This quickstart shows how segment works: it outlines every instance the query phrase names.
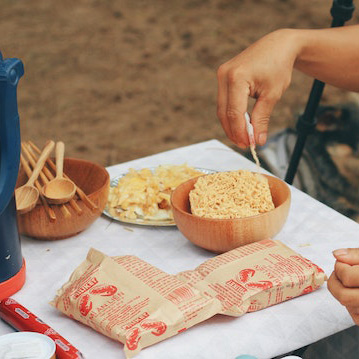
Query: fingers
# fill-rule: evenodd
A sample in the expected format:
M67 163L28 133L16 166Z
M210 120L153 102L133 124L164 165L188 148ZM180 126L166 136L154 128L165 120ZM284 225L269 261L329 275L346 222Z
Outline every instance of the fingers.
M262 96L258 98L254 106L252 114L252 123L254 128L254 132L256 143L262 146L266 143L268 130L268 126L271 114L276 103L279 99L279 97L273 95L270 97L266 97Z
M344 288L343 287L341 283L337 277L334 271L333 271L329 278L327 282L327 287L329 291L333 296L335 298L338 300L340 290Z
M352 308L357 307L359 308L359 288L348 288L343 285L337 276L335 272L333 272L330 277L328 281L328 289L330 292L343 306Z
M335 270L331 275L328 281L328 289L331 293L342 305L346 307L353 320L356 325L359 325L359 290L358 286L359 280L359 269L357 265L351 265L337 261L335 265Z
M264 145L266 141L268 124L270 116L275 104L290 84L294 64L300 49L295 42L296 33L287 29L283 29L267 34L221 66L218 70L218 116L227 135L234 142L239 145L249 146L248 136L245 130L245 123L244 114L247 110L249 96L256 99L252 114L252 123L254 128L256 144Z
M220 120L222 126L228 138L240 147L244 148L249 146L249 141L245 123L244 114L247 110L249 96L256 97L257 99L252 111L252 121L256 143L260 145L264 145L267 139L268 125L271 114L276 103L280 98L281 92L274 89L270 85L268 90L258 91L254 88L256 84L252 84L252 89L250 84L240 72L232 68L231 61L220 66L217 73L218 86L217 103L217 114Z
M241 147L247 147L249 144L249 140L247 132L245 123L244 114L247 110L248 102L248 97L250 92L248 84L242 81L234 79L229 78L227 91L228 95L227 104L226 117L230 127L234 141Z
M240 147L243 148L247 147L249 144L248 136L246 130L244 118L244 114L247 110L248 102L248 98L250 91L249 86L245 81L238 79L234 73L227 68L228 65L224 64L219 69L217 74L218 80L217 110L217 114L220 120L222 126L228 138Z
M217 115L220 120L222 126L228 138L233 141L233 138L230 126L226 116L227 106L227 81L225 65L219 67L217 74L218 89L217 98Z
M337 277L345 287L351 288L355 288L358 287L359 289L359 265L349 265L349 264L337 261L335 264L335 269L334 269Z
M353 320L356 325L359 325L359 307L347 307L347 309Z
M352 265L358 264L359 266L359 248L344 248L342 249L338 249L332 252L334 256L338 261Z

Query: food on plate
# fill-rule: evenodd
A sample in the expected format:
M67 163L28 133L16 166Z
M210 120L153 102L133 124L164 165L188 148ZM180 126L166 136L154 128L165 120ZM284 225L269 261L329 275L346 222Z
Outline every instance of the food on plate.
M215 173L199 178L195 184L194 189L190 192L189 196L192 214L202 217L211 218L227 219L247 217L270 211L275 208L273 202L269 186L268 181L263 175L244 170Z
M170 199L171 191L183 182L197 176L203 175L203 173L190 166L185 164L181 165L161 165L152 170L148 168L139 170L131 169L125 176L121 177L116 188L111 186L107 206L107 210L113 217L124 220L146 219L147 220L162 220L173 219L170 203Z

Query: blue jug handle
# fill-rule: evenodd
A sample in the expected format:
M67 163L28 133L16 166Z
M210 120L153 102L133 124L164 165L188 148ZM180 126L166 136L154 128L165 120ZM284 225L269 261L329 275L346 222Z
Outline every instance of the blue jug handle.
M0 215L4 211L13 195L17 180L20 160L21 145L20 134L20 127L17 103L17 85L20 78L24 73L23 63L18 59L3 59L0 51Z

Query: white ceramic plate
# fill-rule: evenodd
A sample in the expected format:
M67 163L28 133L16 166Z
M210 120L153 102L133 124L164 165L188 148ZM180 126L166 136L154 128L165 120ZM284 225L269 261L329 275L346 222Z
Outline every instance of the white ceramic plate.
M141 218L139 217L135 219L121 219L112 215L108 212L107 205L105 209L102 213L112 219L120 222L140 225L155 226L175 226L175 222L170 217L169 219L153 220ZM127 173L122 173L111 178L110 183L110 187L117 187L119 180L127 174ZM218 171L213 170L194 167L194 169L201 172L204 174L212 174ZM156 168L154 167L148 169L152 171Z

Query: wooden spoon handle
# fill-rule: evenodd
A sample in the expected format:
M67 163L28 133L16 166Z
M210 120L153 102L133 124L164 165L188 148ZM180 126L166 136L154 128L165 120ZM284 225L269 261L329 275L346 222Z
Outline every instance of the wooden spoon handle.
M56 178L62 178L63 176L63 166L64 158L65 146L63 142L62 141L58 141L56 144Z
M21 164L24 169L25 172L29 179L31 176L32 172L31 168L30 168L28 163L25 159L22 153L20 156L20 160Z
M86 195L80 187L76 186L77 188L77 192L82 201L84 202L87 207L93 211L94 211L98 210L98 206ZM29 145L30 145L32 149L38 153L40 153L40 151L39 149L33 142L29 141ZM52 170L55 170L55 165L51 159L49 158L47 161L47 163ZM65 173L64 176L64 177L70 179Z
M39 154L41 152L36 145L29 141L27 145L29 151L34 158L36 158L36 156L35 152ZM43 169L44 175L45 175L45 179L44 184L48 183L49 181L54 179L55 177L47 167L46 164ZM82 209L73 198L69 201L69 205L76 211L78 215L81 215L83 211ZM67 209L67 203L60 205L60 207L65 217L67 217L71 215L71 214ZM48 164L53 171L56 171L56 167L54 162L49 158L48 158L46 163ZM63 177L66 177L65 173ZM64 212L67 211L67 213Z
M55 222L56 221L56 217L55 213L51 207L50 207L46 201L46 199L42 196L41 191L41 186L38 180L35 180L35 185L39 191L39 195L42 202L44 206L44 208L51 222ZM30 177L32 172L32 171L28 163L22 154L21 153L20 158L21 164L27 176Z
M27 185L33 185L35 181L38 177L46 161L49 156L55 145L54 141L49 141L44 148L39 158L27 183Z
M33 154L29 152L31 149L25 144L27 143L22 142L21 145L22 152L27 158L29 162L33 169L36 165L37 157L31 155ZM46 168L46 162L43 168L40 172L39 176L43 184L49 183L44 173L44 171ZM31 174L30 172L30 175L28 176L30 179ZM32 171L30 167L31 173Z
M37 156L36 155L32 150L31 146L26 144L23 144L23 149L30 162L33 167L36 163ZM50 172L46 166L45 165L40 173L40 175L44 185L48 183L51 180L55 178L53 174ZM63 204L59 207L64 217L67 218L71 217L71 213L67 207L67 204ZM41 152L39 149L38 153L40 154ZM41 189L40 192L41 194Z

